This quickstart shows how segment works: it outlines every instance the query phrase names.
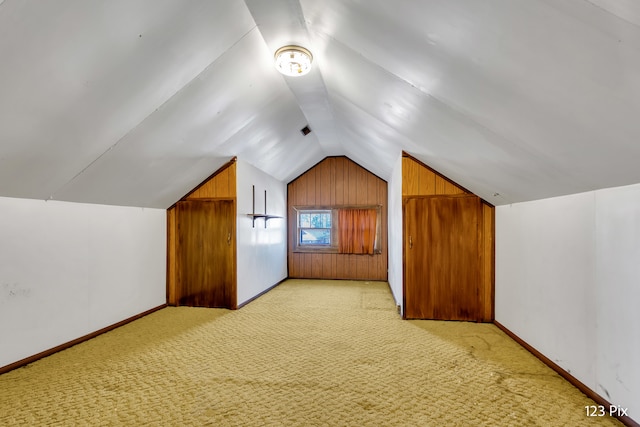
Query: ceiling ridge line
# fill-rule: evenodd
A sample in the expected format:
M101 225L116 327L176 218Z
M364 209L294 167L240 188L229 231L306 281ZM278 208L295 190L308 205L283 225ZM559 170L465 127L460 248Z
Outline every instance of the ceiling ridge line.
M325 96L323 97L324 101L323 103L325 104L329 112L331 119L331 127L333 131L333 138L339 138L340 142L340 145L344 146L342 137L338 137L336 125L336 117L334 109L332 104L329 99L330 95L325 81L322 73L319 69L318 76L321 83L323 93ZM301 14L300 16L301 20L301 25L304 29L307 35L308 41L312 42L311 32L308 26L306 21L302 5L299 0L298 3ZM323 151L326 151L319 139L317 140L323 149ZM303 110L303 114L308 121L308 118ZM294 96L298 101L298 98L294 92ZM331 142L335 144L335 141ZM300 106L300 103L297 104Z
M322 78L322 73L319 72L318 74L324 97L323 98L323 103L327 109L331 120L331 128L334 134L333 137L337 138L336 117L335 112L333 106L329 100L330 95L323 77ZM293 96L297 103L298 107L302 114L306 118L307 123L312 123L305 110L302 106L301 98L297 95L297 91L293 89L290 84L286 82L288 88L290 92ZM322 142L318 138L318 142L321 146L322 150L326 152L325 146L322 146ZM314 129L314 132L318 133L317 129ZM321 129L320 134L323 133Z
M56 194L63 190L84 173L104 156L115 148L131 134L137 130L142 124L159 111L172 100L181 93L188 88L198 79L204 74L219 60L223 57L239 43L247 37L251 33L259 27L255 25L246 32L226 49L223 53L219 55L190 80L147 115L137 124L130 129L113 144L105 150L50 195L47 200L54 200ZM4 0L0 0L1 5Z
M339 138L339 144L342 145L342 138L338 136L335 111L329 99L329 92L325 81L321 71L320 70L317 74L324 97L323 98L323 103L329 114L331 121L331 129L333 133L332 138L333 136L332 144L336 143L335 139ZM300 25L306 34L307 42L312 42L311 32L308 27L300 1L294 1L297 3L299 10ZM289 83L289 79L284 79L287 86L292 94L298 105L298 107L307 121L307 123L311 123L307 114L302 107L301 99ZM318 138L318 143L326 156L327 153L327 149L323 144L321 138ZM260 33L266 44L267 42L261 30ZM321 130L319 134L323 134Z
M405 79L399 76L376 63L366 56L350 47L350 46L338 39L324 32L317 31L314 33L321 37L324 37L337 43L365 59L369 63L386 73L417 89L422 93L428 96L430 96ZM343 96L334 94L330 96L336 96L344 100L351 105L352 105L360 111L370 117L382 123L386 127L396 132L404 138L404 139L413 143L413 140L403 133L398 131L394 128L385 122L380 120L375 116L358 105L352 102ZM329 95L327 90L327 102L329 102ZM341 120L342 127L345 127ZM326 91L326 85L324 85L325 89ZM333 113L333 108L331 108L331 109Z

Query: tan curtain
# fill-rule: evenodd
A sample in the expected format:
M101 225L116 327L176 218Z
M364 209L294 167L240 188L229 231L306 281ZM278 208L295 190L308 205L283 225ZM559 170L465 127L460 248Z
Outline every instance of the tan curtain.
M376 234L377 209L340 209L338 212L338 253L363 254L373 254Z

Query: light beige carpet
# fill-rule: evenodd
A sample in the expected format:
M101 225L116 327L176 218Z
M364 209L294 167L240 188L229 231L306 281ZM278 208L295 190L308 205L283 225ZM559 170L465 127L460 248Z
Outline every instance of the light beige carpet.
M528 426L622 425L612 418L587 418L585 407L594 403L492 325L456 322L404 321L398 317L387 283L374 282L289 280L238 311L196 308L167 308L90 341L0 376L0 425L59 426L81 425L102 426Z

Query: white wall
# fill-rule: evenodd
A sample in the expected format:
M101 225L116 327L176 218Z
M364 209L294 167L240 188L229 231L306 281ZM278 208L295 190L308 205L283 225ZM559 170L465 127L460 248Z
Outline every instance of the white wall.
M237 299L239 305L251 299L284 279L288 276L287 267L286 185L242 160L237 160ZM267 190L267 214L272 215L282 216L282 219L270 219L265 229L265 219L257 219L253 228L251 219L246 215L252 212L252 188L255 184L255 205L256 213L265 214L264 191Z
M388 184L388 204L389 208L388 219L388 263L389 267L388 275L388 279L396 304L401 306L403 311L403 235L402 212L402 153L400 153L394 165L391 178Z
M496 207L496 320L614 405L629 408L628 416L640 421L640 328L640 311L637 306L640 299L640 184L568 196Z
M4 366L88 334L165 303L166 297L166 210L5 198L0 197L0 366Z

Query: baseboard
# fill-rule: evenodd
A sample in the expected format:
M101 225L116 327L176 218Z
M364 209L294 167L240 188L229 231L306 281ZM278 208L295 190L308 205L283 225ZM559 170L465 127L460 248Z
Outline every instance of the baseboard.
M555 363L519 337L499 322L494 320L493 323L501 330L511 338L531 353L556 372L597 404L608 408L613 405L605 399ZM640 424L628 416L617 416L615 417L628 427L640 427Z
M275 284L256 295L248 300L238 305L237 305L236 309L239 309L245 306L263 295L267 293L285 281L289 279L289 277L286 277Z
M0 368L0 375L26 365L53 354L71 347L78 344L96 337L106 332L108 332L133 321L166 307L167 307L167 304L163 304L139 314L126 319L86 335L60 345L23 359Z

